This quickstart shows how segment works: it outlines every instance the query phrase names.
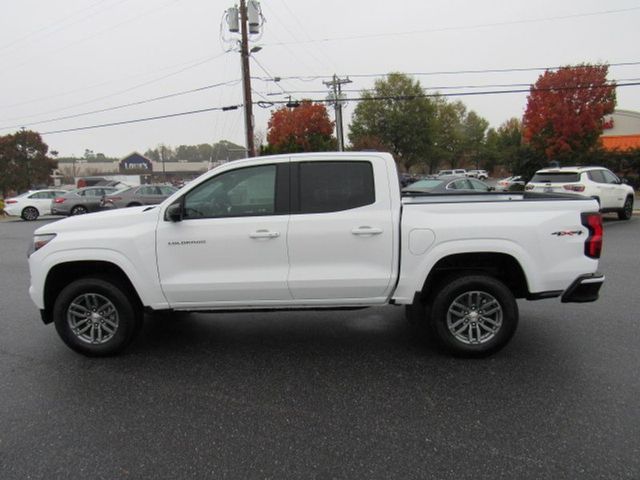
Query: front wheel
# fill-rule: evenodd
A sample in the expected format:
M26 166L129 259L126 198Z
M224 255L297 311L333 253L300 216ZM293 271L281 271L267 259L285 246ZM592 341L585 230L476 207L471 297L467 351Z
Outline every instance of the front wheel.
M441 288L434 296L431 311L432 330L439 344L454 355L469 357L482 357L496 352L507 344L515 332L518 322L518 309L514 295L504 283L490 276L469 274L457 277Z
M38 210L34 207L27 207L25 208L24 208L21 214L21 218L26 221L33 221L37 219L39 215L39 214Z
M53 317L58 334L71 349L88 356L107 356L119 353L133 340L141 324L142 316L134 301L129 297L118 283L108 278L88 277L73 281L61 291L54 304Z
M626 199L622 209L617 212L619 220L628 220L632 217L633 211L633 206L634 202L632 196L628 196Z

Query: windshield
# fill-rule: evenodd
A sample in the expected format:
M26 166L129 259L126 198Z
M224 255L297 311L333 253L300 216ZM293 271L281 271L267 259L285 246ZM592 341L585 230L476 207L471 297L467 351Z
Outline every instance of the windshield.
M561 183L578 182L580 178L580 174L576 172L537 172L531 180L531 183Z

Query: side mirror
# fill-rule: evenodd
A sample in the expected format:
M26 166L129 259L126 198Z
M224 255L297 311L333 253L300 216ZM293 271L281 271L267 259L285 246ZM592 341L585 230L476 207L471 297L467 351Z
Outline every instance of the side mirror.
M620 178L620 183L623 184L627 184L629 183L627 179L628 178L622 178L621 180Z
M166 219L172 222L178 222L182 220L182 216L183 210L181 201L180 202L174 203L167 208L165 216Z

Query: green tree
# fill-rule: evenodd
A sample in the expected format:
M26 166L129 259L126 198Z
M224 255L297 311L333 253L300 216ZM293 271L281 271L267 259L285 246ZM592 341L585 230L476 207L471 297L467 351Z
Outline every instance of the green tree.
M10 190L24 191L36 185L48 184L52 170L57 167L57 162L47 156L48 146L42 140L41 136L36 132L28 130L24 130L0 137L0 185L0 189L5 196Z
M514 117L502 123L497 129L491 128L487 132L484 147L480 152L481 162L488 171L493 171L497 165L502 165L508 170L513 172L519 168L520 151L523 147L522 136L522 123L519 119Z
M363 139L374 138L386 146L402 169L406 170L415 165L424 165L431 152L435 127L435 115L436 109L434 101L424 96L424 92L419 82L402 73L391 73L384 79L376 80L373 90L361 92L362 100L355 109L350 128L349 139L352 145L361 144Z
M444 164L456 169L463 163L473 163L478 169L483 157L483 148L489 122L473 111L468 111L465 105L460 101L450 102L444 97L437 97L435 101L436 109L435 129L433 150L430 160L430 172L435 171L439 165Z
M486 133L489 123L487 120L481 117L475 111L469 111L464 120L462 125L463 131L463 155L467 157L467 159L475 164L476 168L480 168L481 154L486 138Z
M457 168L464 143L464 134L462 126L464 118L466 114L466 108L462 102L448 102L445 97L437 97L435 101L436 109L436 114L434 124L434 139L429 168L430 173L434 173L440 165L447 165L453 168Z

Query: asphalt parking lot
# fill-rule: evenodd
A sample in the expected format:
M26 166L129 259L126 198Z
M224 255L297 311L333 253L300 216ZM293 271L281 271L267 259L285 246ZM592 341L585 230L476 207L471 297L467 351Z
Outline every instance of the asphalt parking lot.
M454 360L419 342L404 320L402 308L388 307L349 312L192 315L148 320L138 341L121 357L88 360L65 347L51 325L45 327L28 297L27 249L32 231L47 220L0 222L0 479L105 478L439 478L443 479L516 478L640 478L640 343L638 279L640 268L640 215L627 222L607 219L601 271L608 277L598 302L590 304L561 304L559 299L520 303L521 323L511 345L488 360Z

